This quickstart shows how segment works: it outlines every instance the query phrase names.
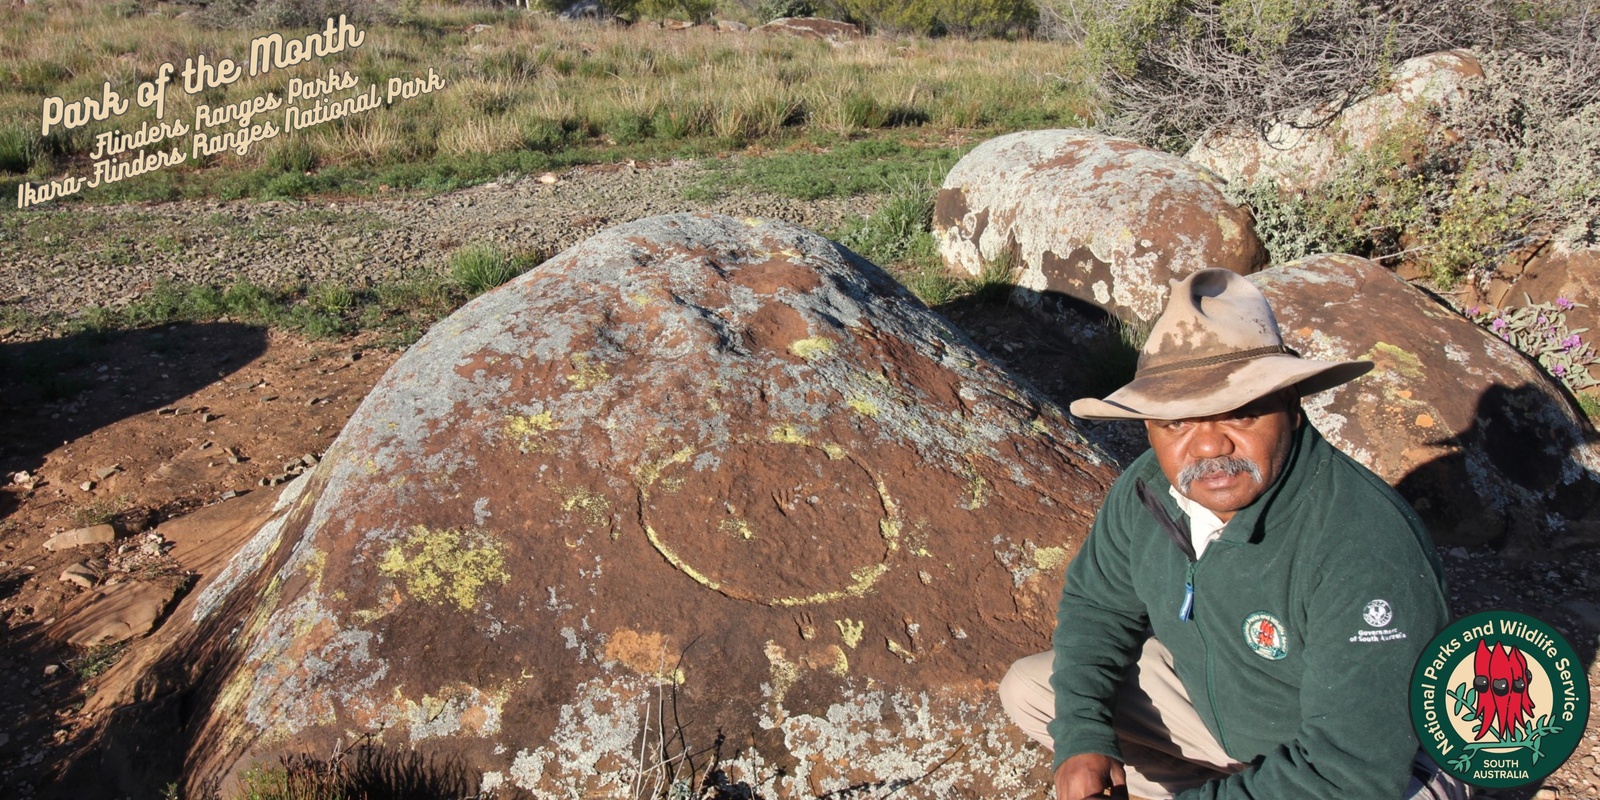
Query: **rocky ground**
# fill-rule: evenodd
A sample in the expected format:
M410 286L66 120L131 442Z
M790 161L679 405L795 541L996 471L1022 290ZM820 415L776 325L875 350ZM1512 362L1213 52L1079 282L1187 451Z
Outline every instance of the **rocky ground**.
M82 648L61 643L84 628L85 598L126 585L153 586L157 614L188 586L191 568L158 530L159 523L201 506L243 501L313 464L396 354L366 336L326 343L226 322L42 340L23 331L0 332L0 565L0 796L48 796L52 778L86 726L84 703L96 689L96 677L118 654L116 647ZM608 225L656 213L697 209L780 218L825 231L872 207L870 198L805 202L741 192L709 204L684 200L682 191L702 176L695 163L582 168L545 182L529 176L431 198L360 199L309 203L195 202L6 215L0 219L0 279L9 303L38 313L120 304L163 277L200 281L373 280L441 268L448 253L466 242L491 241L510 248L554 252ZM1589 664L1590 685L1600 684L1595 658L1600 630L1600 553L1589 551L1530 561L1507 561L1491 550L1442 547L1457 615L1500 607L1531 613L1556 625ZM940 308L991 352L1063 404L1077 394L1092 329L1056 332L1002 302L967 301ZM1499 792L1497 798L1600 798L1600 708L1592 708L1585 740L1571 760L1540 786ZM112 524L116 540L57 550L42 547L52 535L101 523ZM1109 428L1100 432L1130 451L1138 445L1138 430Z

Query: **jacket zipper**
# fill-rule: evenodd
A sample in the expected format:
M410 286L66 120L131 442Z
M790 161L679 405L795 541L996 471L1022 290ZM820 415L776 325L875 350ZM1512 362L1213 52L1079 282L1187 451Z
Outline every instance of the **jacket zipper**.
M1142 481L1136 481L1135 486L1136 494L1161 527L1175 543L1188 562L1185 579L1184 596L1178 611L1179 622L1192 622L1195 598L1194 576L1198 560L1192 544L1186 532L1177 520L1172 519Z
M1178 612L1179 622L1192 622L1195 600L1195 574L1198 564L1198 558L1183 526L1168 515L1160 502L1141 480L1135 480L1135 493L1161 527L1174 542L1187 560L1184 597ZM1196 631L1200 637L1206 656L1206 679L1207 699L1218 727L1218 743L1222 745L1224 752L1228 751L1226 737L1221 725L1221 719L1216 710L1213 655L1202 625L1196 625Z

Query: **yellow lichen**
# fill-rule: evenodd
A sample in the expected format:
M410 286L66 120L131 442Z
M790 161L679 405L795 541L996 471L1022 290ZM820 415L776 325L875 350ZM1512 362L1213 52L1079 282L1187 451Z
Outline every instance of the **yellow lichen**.
M1053 571L1064 565L1068 559L1068 554L1066 548L1056 547L1042 547L1035 550L1033 554L1033 559L1037 567L1042 571Z
M836 444L832 443L825 443L819 447L832 460L839 460L845 458L846 454L843 448Z
M1397 346L1383 342L1379 342L1361 358L1374 361L1379 371L1390 371L1402 378L1413 380L1419 379L1423 376L1424 370L1420 359L1416 355Z
M778 443L805 445L809 445L810 441L795 428L789 425L782 425L773 429L770 435L771 441Z
M453 603L462 611L470 610L476 605L479 592L490 583L506 584L510 576L505 570L505 560L497 544L487 533L476 530L431 530L421 524L413 527L405 539L388 550L378 564L380 574L401 580L411 598L437 604Z
M576 511L591 525L598 525L608 520L610 508L609 501L602 495L583 487L566 488L558 486L557 491L563 496L562 511Z
M855 395L847 401L847 405L856 412L864 416L871 418L877 417L881 410L877 404L870 399L860 395Z
M524 453L539 449L539 441L543 435L554 429L553 413L547 411L532 415L506 415L505 433L508 437L518 442L519 449Z
M643 462L638 470L638 477L642 484L647 487L655 484L665 469L671 465L686 463L693 455L693 448L685 447L676 452L659 460Z
M569 356L569 361L575 369L575 373L569 373L566 377L569 383L577 390L586 390L607 381L611 377L604 364L596 361L588 353L576 353Z
M833 655L833 661L828 670L838 676L843 676L849 673L849 660L844 650L836 645L830 645L828 651Z
M909 650L894 640L886 638L886 647L891 653L899 657L909 664L915 661L915 655Z
M638 292L627 295L627 299L641 308L647 307L657 300L645 292Z
M834 341L823 337L812 337L792 342L789 346L789 350L796 355L807 360L815 360L831 353L834 348Z
M718 524L718 529L722 532L737 536L744 540L752 540L754 535L753 531L748 522L742 518L734 517L721 520Z
M845 645L854 650L859 644L864 634L864 622L844 618L835 621Z

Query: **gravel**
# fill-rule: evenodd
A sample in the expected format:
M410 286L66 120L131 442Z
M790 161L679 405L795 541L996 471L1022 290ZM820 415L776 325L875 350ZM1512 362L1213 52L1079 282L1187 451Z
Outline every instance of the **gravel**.
M514 177L433 197L404 196L312 201L183 201L154 204L52 207L24 212L0 230L0 281L9 288L6 304L36 313L72 313L89 306L123 306L162 279L223 285L242 280L266 285L329 282L360 285L445 272L449 255L464 245L480 243L552 255L608 227L655 214L701 211L786 220L825 233L872 209L876 198L834 198L806 201L735 189L715 201L686 200L684 192L707 174L696 160L578 167L548 183L535 176Z

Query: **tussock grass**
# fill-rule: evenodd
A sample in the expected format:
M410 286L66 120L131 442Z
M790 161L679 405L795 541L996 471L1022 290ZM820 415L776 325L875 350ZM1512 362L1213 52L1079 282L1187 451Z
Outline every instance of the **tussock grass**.
M446 88L347 119L284 133L243 155L227 152L86 193L98 200L133 200L146 196L295 197L314 192L375 190L379 187L443 189L517 172L619 158L709 154L752 145L768 148L815 136L836 139L916 128L922 140L948 139L953 133L1076 124L1091 109L1087 94L1060 80L1073 51L1060 43L871 38L843 45L783 36L725 33L703 26L681 32L568 24L512 10L425 6L394 25L371 24L364 44L352 51L192 95L169 88L165 119L194 123L196 106L240 102L273 91L285 97L290 78L310 79L345 69L369 84L439 72ZM87 0L53 0L20 8L0 31L0 178L42 180L84 172L98 132L135 131L155 113L134 106L122 117L37 136L44 96L99 97L104 80L128 96L166 60L181 68L190 55L245 60L257 30L201 29L180 5L91 3ZM485 21L489 29L468 34L470 24Z

